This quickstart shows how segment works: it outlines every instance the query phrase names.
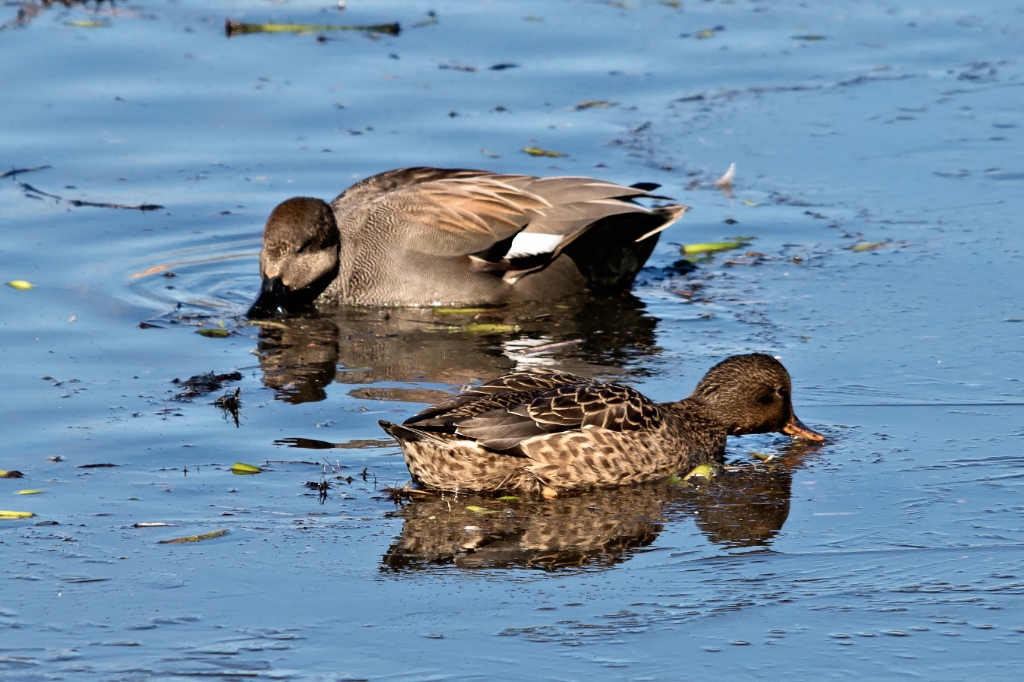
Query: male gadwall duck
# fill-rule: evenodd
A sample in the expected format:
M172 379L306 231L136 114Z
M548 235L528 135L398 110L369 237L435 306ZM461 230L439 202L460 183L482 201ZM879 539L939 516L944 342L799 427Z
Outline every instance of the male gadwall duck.
M266 222L260 259L261 292L247 314L254 318L297 309L318 300L325 303L374 306L450 306L498 305L557 298L586 290L595 291L628 287L655 247L660 232L678 219L689 207L674 205L650 209L634 202L639 198L664 199L649 193L659 185L643 183L628 187L602 180L572 176L543 178L468 170L417 167L389 171L361 180L331 202L300 196L277 205Z
M399 425L380 420L381 427L399 442L413 480L429 488L463 491L518 489L546 492L644 482L688 470L696 465L723 460L727 435L780 432L799 439L821 443L825 437L802 424L792 409L790 376L781 363L766 354L732 356L710 369L689 397L677 402L654 403L632 388L555 371L510 373L422 411Z

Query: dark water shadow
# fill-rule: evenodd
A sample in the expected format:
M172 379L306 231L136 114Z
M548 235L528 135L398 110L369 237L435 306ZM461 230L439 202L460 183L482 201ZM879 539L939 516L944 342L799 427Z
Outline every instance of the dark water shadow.
M641 374L640 359L660 352L654 341L658 319L646 314L643 302L629 294L603 298L574 298L553 303L502 309L456 311L443 309L379 309L349 308L322 311L305 316L275 320L260 324L257 346L264 384L275 391L276 398L293 404L325 400L325 388L332 383L359 385L420 382L459 385L489 379L517 368L555 366L562 370L587 375L617 376ZM445 395L434 389L391 387L364 387L349 392L357 398L431 403ZM546 350L540 349L553 344L565 344Z
M502 568L557 569L612 566L629 560L633 555L651 546L668 524L692 518L710 542L730 548L769 547L786 522L789 514L793 471L819 448L787 444L769 465L728 467L710 482L657 483L599 490L549 500L533 496L467 495L430 497L409 502L392 514L404 521L402 531L382 558L382 570L397 573L444 567L465 569Z

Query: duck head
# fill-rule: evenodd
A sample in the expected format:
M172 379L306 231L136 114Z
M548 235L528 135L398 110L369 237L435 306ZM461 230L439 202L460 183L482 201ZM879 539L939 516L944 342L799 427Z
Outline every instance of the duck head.
M727 428L730 435L779 432L789 435L796 439L817 442L825 441L824 436L805 426L795 415L791 399L791 378L785 367L773 357L761 354L731 356L709 370L689 398L705 405Z
M280 312L288 312L309 305L322 293L333 280L337 273L340 238L333 211L329 205L320 199L304 197L295 197L280 204L271 212L264 229L262 250L260 256L261 290L247 314L248 318L265 318Z

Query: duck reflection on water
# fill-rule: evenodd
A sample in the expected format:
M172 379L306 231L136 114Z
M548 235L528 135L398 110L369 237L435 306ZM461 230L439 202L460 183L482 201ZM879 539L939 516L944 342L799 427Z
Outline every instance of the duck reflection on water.
M516 568L553 569L611 566L628 560L636 553L649 551L666 525L692 518L710 542L730 548L768 547L786 522L790 508L792 470L821 447L815 444L795 443L780 447L781 456L768 465L728 467L710 481L660 482L642 485L598 489L548 500L538 495L444 495L418 496L393 513L404 521L401 532L382 559L382 570L399 572L448 566L465 569L490 568Z
M643 372L633 360L657 353L655 330L658 320L644 313L644 304L629 293L609 297L564 299L556 303L527 305L508 308L454 310L436 309L376 309L349 307L260 323L257 347L264 384L274 390L278 399L291 403L323 401L329 384L438 383L456 386L490 379L518 368L555 366L552 353L520 353L541 345L569 341L574 343L557 351L557 368L586 376L620 377ZM370 387L354 390L354 397L428 403L450 396L439 391L412 387Z

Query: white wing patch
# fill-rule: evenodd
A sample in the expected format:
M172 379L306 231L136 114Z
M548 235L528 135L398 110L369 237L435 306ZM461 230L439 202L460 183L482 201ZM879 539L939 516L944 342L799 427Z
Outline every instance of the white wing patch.
M563 235L554 234L532 233L520 232L514 237L506 258L514 258L553 252L564 239Z

